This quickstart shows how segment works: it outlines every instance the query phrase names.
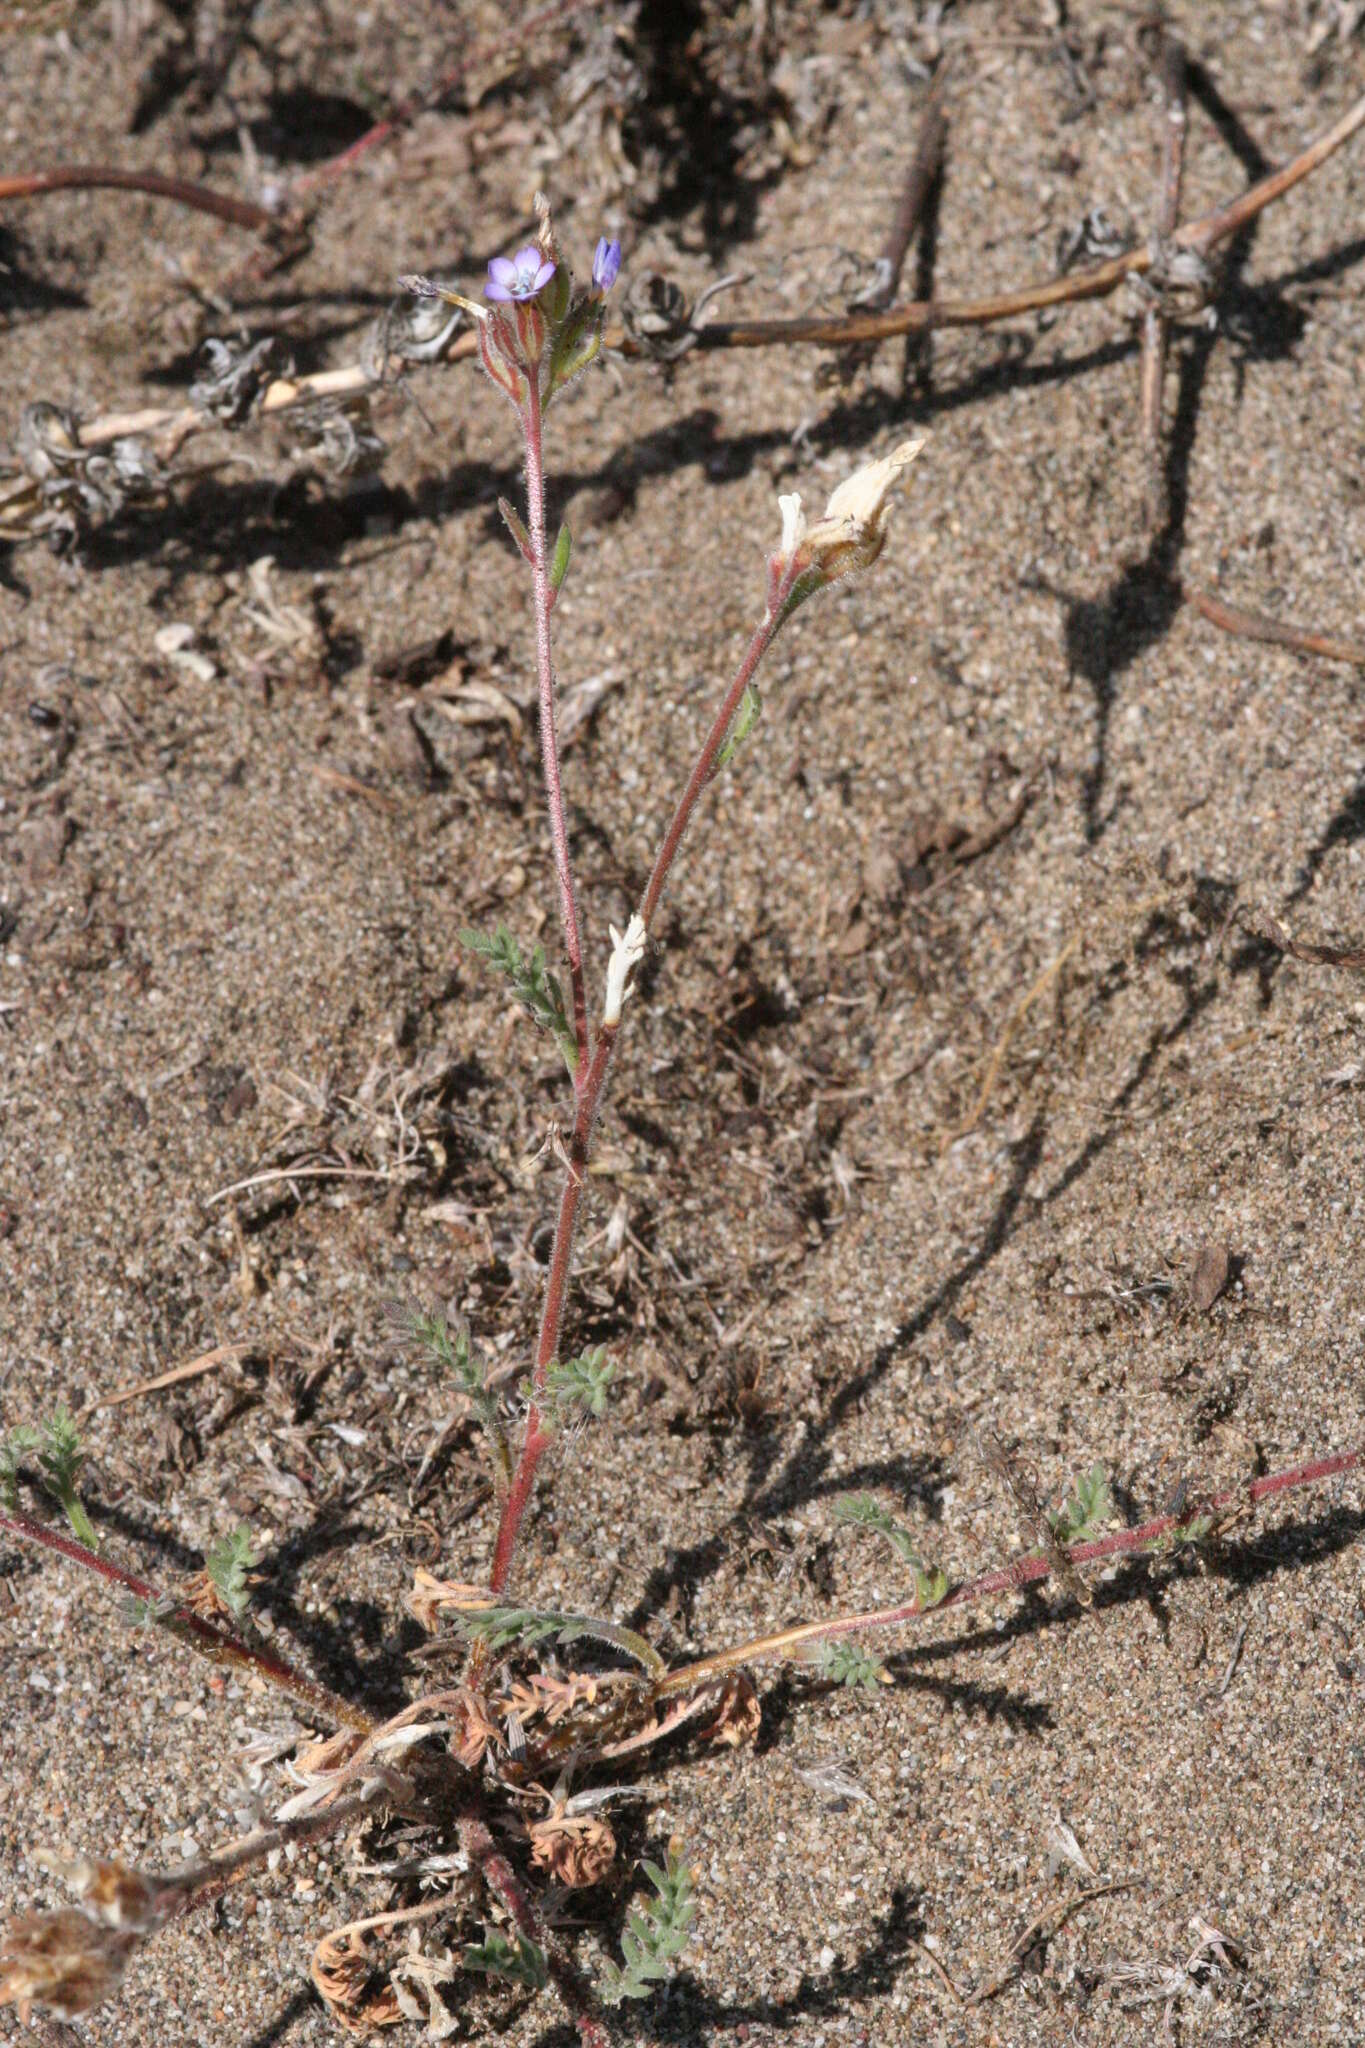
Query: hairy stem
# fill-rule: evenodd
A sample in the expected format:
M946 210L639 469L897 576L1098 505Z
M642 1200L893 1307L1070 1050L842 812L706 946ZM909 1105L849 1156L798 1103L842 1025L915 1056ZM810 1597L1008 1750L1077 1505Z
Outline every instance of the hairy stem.
M1054 1572L1050 1559L1040 1554L1032 1554L961 1583L931 1607L921 1608L917 1601L793 1627L711 1655L673 1671L653 1688L653 1697L660 1698L692 1688L740 1665L787 1657L806 1644L904 1624L921 1616L971 1604L1048 1578ZM1365 1462L1364 1447L1308 1461L1236 1487L1222 1490L1175 1513L1165 1514L1141 1525L1069 1547L1065 1554L1072 1568L1149 1550L1181 1531L1197 1529L1200 1519L1255 1505L1278 1494L1322 1483L1360 1468Z
M765 617L754 632L738 672L722 700L664 838L641 902L640 914L647 929L651 926L668 876L701 796L715 773L718 756L744 696L780 624L783 604L795 579L795 572L790 567L783 581L776 589Z
M486 1823L476 1815L464 1814L459 1821L460 1842L487 1885L500 1900L521 1936L544 1952L553 1982L575 2023L584 2048L607 2048L608 2036L597 2014L591 1989L570 1962L550 1946L534 1904L506 1856L498 1848Z
M575 1086L580 1095L587 1080L589 1044L581 941L570 848L563 800L557 733L550 615L554 594L550 585L546 538L541 398L534 373L528 378L528 395L523 413L528 504L528 525L531 542L542 758L565 945L569 969L577 1061Z
M617 1034L617 1026L602 1023L592 1056L576 1077L576 1117L568 1145L568 1164L562 1189L532 1376L531 1398L521 1449L500 1517L490 1581L491 1591L500 1596L506 1589L521 1524L532 1497L538 1466L554 1434L545 1427L544 1406L547 1373L557 1353L571 1268L574 1234L591 1151L592 1133ZM640 913L647 927L655 911L670 869L701 794L715 772L717 757L745 692L780 623L784 603L796 578L790 566L771 594L768 610L753 636L737 674L724 695L670 825L643 899ZM469 1659L468 1682L477 1686L488 1664L488 1646L475 1642ZM538 555L543 562L543 518Z
M370 1714L294 1668L270 1650L249 1643L236 1634L180 1605L172 1605L150 1582L83 1544L18 1511L0 1510L0 1531L31 1545L58 1553L146 1603L150 1621L215 1664L248 1669L334 1723L368 1733L380 1725ZM164 1614L156 1612L158 1605L168 1608Z

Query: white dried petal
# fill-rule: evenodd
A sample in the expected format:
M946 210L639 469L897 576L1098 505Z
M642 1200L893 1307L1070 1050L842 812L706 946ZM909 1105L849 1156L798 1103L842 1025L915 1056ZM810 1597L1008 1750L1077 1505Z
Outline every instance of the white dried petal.
M627 994L629 977L644 955L647 933L643 920L636 912L631 918L623 935L613 926L608 926L614 947L608 964L606 998L602 1020L605 1027L612 1028L619 1024L622 1005Z

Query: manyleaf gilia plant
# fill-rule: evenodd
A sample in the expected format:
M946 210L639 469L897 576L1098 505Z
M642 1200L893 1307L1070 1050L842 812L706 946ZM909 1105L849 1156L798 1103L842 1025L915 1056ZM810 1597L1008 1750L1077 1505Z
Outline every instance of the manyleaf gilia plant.
M780 499L780 539L767 561L761 609L737 671L717 701L639 901L611 933L600 1009L591 1004L557 741L552 615L572 562L568 528L549 541L545 508L544 417L559 394L598 354L621 248L600 239L585 286L576 287L542 208L536 237L490 266L483 304L428 280L407 279L412 290L459 304L476 321L481 366L516 411L525 455L526 515L503 503L505 521L530 575L549 842L558 901L564 980L508 931L461 934L560 1048L572 1094L557 1215L536 1343L514 1404L498 1396L466 1332L422 1311L398 1311L405 1337L460 1396L487 1437L499 1515L486 1583L472 1586L419 1569L407 1606L429 1632L451 1625L468 1644L460 1681L420 1695L386 1721L293 1667L250 1626L251 1585L270 1576L246 1527L222 1532L200 1575L162 1588L110 1557L78 1492L81 1446L69 1416L14 1432L0 1448L0 1532L75 1561L123 1591L132 1621L281 1691L330 1732L295 1748L289 1793L263 1827L204 1860L158 1876L78 1854L45 1859L77 1892L79 1904L14 1918L0 1937L0 2001L74 2017L113 1993L138 1945L288 1848L361 1823L380 1834L397 1819L403 1842L389 1862L367 1866L394 1886L389 1908L327 1933L312 1957L311 1979L343 2031L357 2035L417 2018L439 2040L456 2027L441 1992L459 1973L521 1993L552 1990L590 2048L606 2048L604 2008L647 1999L676 1964L694 1923L694 1876L680 1842L642 1869L654 1896L637 1884L614 1955L586 1964L563 1930L583 1915L548 1914L535 1891L541 1873L565 1891L600 1885L618 1853L608 1813L624 1761L689 1724L699 1738L730 1747L753 1738L761 1715L749 1668L776 1659L801 1664L830 1683L877 1688L889 1677L855 1638L1123 1553L1157 1553L1208 1537L1259 1499L1356 1468L1363 1454L1350 1450L1192 1503L1141 1527L1100 1534L1113 1509L1102 1469L1092 1468L1047 1526L1046 1546L954 1589L889 1509L869 1494L850 1495L834 1516L886 1542L909 1582L900 1604L800 1625L675 1666L642 1634L608 1618L561 1611L511 1590L519 1538L547 1449L566 1428L588 1427L608 1409L614 1367L600 1348L567 1357L560 1351L577 1224L612 1058L671 871L707 791L760 715L755 679L766 652L802 602L841 578L871 569L886 547L892 494L922 443L908 440L846 478L811 525L796 494ZM61 1509L71 1533L18 1504L20 1486Z

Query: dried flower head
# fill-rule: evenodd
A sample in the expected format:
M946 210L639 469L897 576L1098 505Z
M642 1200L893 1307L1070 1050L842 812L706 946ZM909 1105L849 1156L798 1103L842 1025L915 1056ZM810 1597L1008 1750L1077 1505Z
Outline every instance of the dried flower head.
M176 1894L174 1885L154 1880L117 1858L101 1859L68 1856L55 1850L35 1850L32 1861L60 1878L84 1904L86 1910L109 1927L145 1934L161 1924Z
M610 1825L604 1818L590 1814L568 1814L557 1800L546 1820L531 1824L528 1830L534 1865L549 1872L555 1880L569 1889L588 1888L602 1881L610 1873L617 1854L616 1838Z
M372 2030L401 2024L404 2016L391 1983L371 1989L375 1966L362 1925L354 1924L331 1931L316 1946L310 1966L311 1979L332 2016L346 2033L361 2037Z
M67 1907L51 1913L30 1913L11 1919L0 1939L0 2004L14 2003L21 2023L26 2024L35 2005L66 2019L80 2016L113 1994L119 1986L128 1958L139 1939L138 1935L103 1926L79 1907Z
M784 573L793 566L802 577L811 576L812 588L873 565L886 542L888 496L899 474L918 454L925 443L923 438L902 442L887 456L862 467L835 489L820 520L807 528L799 494L780 497L783 527L777 562Z
M703 1738L717 1745L737 1748L756 1739L761 1723L761 1707L752 1682L743 1671L729 1674L723 1684L714 1718L701 1731Z

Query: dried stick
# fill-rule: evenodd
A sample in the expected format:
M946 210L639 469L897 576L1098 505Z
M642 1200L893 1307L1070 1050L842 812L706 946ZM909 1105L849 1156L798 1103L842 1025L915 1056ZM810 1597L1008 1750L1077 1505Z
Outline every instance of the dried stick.
M1365 666L1365 644L1343 640L1272 620L1254 612L1227 605L1213 595L1188 589L1184 594L1187 602L1213 625L1230 634L1330 660Z
M789 1659L806 1644L904 1624L926 1615L972 1604L1050 1578L1054 1567L1046 1556L1034 1554L956 1585L941 1601L924 1608L916 1601L832 1620L799 1625L705 1657L673 1671L651 1688L655 1700L702 1685L725 1671L772 1658ZM1167 1513L1139 1526L1068 1547L1066 1554L1073 1568L1121 1556L1150 1553L1172 1538L1171 1547L1210 1535L1217 1520L1280 1494L1323 1482L1365 1467L1364 1446L1301 1463L1234 1488L1223 1489L1177 1513Z
M0 178L0 200L32 198L51 191L75 189L120 189L143 193L212 215L229 223L259 233L278 236L294 224L258 204L218 192L205 186L150 171L125 170L117 167L72 165Z
M1236 921L1249 935L1306 964L1341 966L1353 969L1365 969L1365 947L1343 947L1298 939L1273 915L1241 912Z
M894 300L909 249L942 166L948 125L942 108L948 73L945 64L935 77L919 128L915 148L891 228L876 266L876 284L861 303L872 310L884 310Z
M480 63L508 47L523 44L537 31L571 17L589 4L589 0L560 0L510 27L507 37L478 46L464 55L434 83L361 135L354 143L298 180L296 190L305 191L332 180L421 114L440 105L463 77Z
M1144 274L1151 266L1151 250L1138 248L1110 261L1035 285L977 300L928 300L842 318L759 321L708 325L698 331L696 346L702 349L808 344L835 347L936 328L986 326L1035 311L1110 295L1130 274ZM1315 171L1365 124L1364 96L1333 127L1285 166L1221 207L1185 225L1173 238L1176 246L1205 254ZM79 427L80 446L101 447L125 436L155 436L167 451L216 422L192 406L148 408L101 416ZM277 379L266 388L258 411L269 417L325 397L343 401L376 390L375 378L362 365L354 364L302 377ZM648 356L648 348L618 327L606 331L603 344L627 360ZM440 360L451 364L477 353L476 337L461 333ZM25 478L11 495L20 496L32 486Z
M975 2006L995 1997L1013 1981L1030 1949L1040 1940L1050 1940L1073 1914L1092 1901L1133 1888L1137 1879L1103 1882L1071 1898L1046 1907L1032 1920L1013 1944L1006 1964L965 2000L968 2005Z
M1188 123L1185 50L1177 38L1162 34L1162 90L1165 119L1162 168L1155 245L1163 251L1177 232ZM1144 315L1140 379L1141 429L1148 467L1147 517L1153 529L1160 524L1165 493L1161 453L1162 400L1171 321L1158 291Z
M337 1724L370 1733L380 1725L370 1714L294 1668L271 1651L248 1642L231 1631L166 1598L153 1584L76 1540L18 1511L0 1509L0 1531L30 1545L58 1553L145 1602L148 1619L214 1663L248 1670Z
M934 328L979 326L1056 306L1110 295L1129 275L1144 274L1154 266L1151 248L1138 248L1103 263L1039 284L977 300L936 300L912 302L880 312L835 319L810 318L709 324L697 334L697 349L762 347L798 343L838 346ZM1172 238L1176 247L1206 255L1316 170L1365 125L1365 95L1324 134L1283 167L1248 188L1235 199L1183 226ZM626 345L623 353L639 352Z

